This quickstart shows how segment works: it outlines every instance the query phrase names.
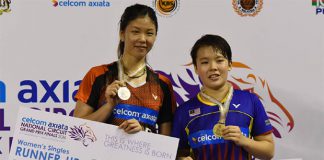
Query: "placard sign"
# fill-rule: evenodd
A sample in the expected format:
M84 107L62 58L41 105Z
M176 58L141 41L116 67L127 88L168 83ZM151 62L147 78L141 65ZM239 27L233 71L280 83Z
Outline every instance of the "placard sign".
M178 144L178 139L171 137L145 132L140 132L133 134L127 134L116 126L82 119L25 108L20 108L16 124L9 160L26 160L30 159L45 160L91 160L124 159L132 159L151 160L155 159L162 160L175 160Z

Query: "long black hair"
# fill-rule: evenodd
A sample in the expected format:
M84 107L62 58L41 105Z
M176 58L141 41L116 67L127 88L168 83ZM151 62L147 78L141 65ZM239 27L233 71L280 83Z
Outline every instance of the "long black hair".
M119 31L125 31L126 28L130 22L138 18L139 17L143 17L147 15L153 22L156 28L156 33L158 29L158 23L155 11L150 7L145 5L140 4L137 4L127 7L122 15L119 23L120 23ZM119 42L118 49L118 57L119 59L122 55L124 51L124 47L125 43L120 40Z

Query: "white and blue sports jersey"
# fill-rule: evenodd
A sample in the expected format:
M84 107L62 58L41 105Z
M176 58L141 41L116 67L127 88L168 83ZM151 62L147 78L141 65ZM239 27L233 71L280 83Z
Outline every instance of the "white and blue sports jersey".
M214 135L213 130L214 125L218 122L220 115L218 104L211 103L203 100L199 94L178 107L175 113L172 132L172 136L180 139L179 144L179 149L186 148L191 148L195 159L211 160L222 159L244 160L253 158L252 156L242 148L238 146L233 142ZM234 90L233 95L226 118L226 126L229 125L239 126L243 135L250 138L264 134L268 134L272 132L272 127L261 102L257 96L247 91L238 90Z

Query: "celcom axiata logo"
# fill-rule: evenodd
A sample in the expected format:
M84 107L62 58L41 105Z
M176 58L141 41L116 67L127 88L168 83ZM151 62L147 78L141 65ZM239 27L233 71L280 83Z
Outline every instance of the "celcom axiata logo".
M4 82L0 81L0 103L2 103L6 102L6 87Z
M312 6L315 6L316 8L315 12L317 16L319 14L320 14L324 15L324 0L312 0Z
M56 0L52 0L53 6L56 7L58 6L58 1Z
M95 142L97 139L94 133L90 127L85 124L81 125L78 127L76 126L72 127L74 128L70 127L71 131L69 131L70 135L69 134L70 138L71 138L77 141L81 141L84 146L86 147L91 143Z
M227 80L232 84L235 89L246 90L251 92L257 95L265 107L265 109L273 127L273 132L277 138L281 138L285 135L282 134L288 134L294 127L294 118L286 108L271 91L271 87L265 79L257 75L252 68L245 64L240 62L233 62L232 66L233 68ZM198 76L193 74L194 72L188 67L192 68L192 64L190 63L184 66L186 69L186 73L178 74L171 73L169 74L159 71L158 72L163 75L170 79L174 89L174 93L176 100L178 104L182 104L187 99L194 97L198 94L202 85L200 80Z
M165 17L173 16L178 11L180 7L179 8L180 4L180 0L153 0L153 5L155 8L158 14L159 15Z
M233 0L232 3L234 10L241 16L255 16L259 13L262 8L263 2L262 0Z
M12 0L0 0L0 15L4 14L2 13L7 13L11 11L10 7L11 1Z
M104 0L92 0L88 1L78 0L51 0L53 4L54 7L110 7L111 5L112 4L108 1Z

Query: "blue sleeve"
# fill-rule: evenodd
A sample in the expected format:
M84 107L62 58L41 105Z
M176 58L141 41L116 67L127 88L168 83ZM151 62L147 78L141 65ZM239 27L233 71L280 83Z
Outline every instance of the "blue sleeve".
M173 137L179 138L179 144L178 148L181 149L185 148L189 148L187 136L185 129L186 120L185 115L185 113L183 113L182 108L184 106L179 106L176 110L175 112L173 124L171 135Z
M266 113L265 109L263 105L259 99L256 95L252 94L252 99L254 107L254 121L252 129L252 134L253 138L255 136L261 135L268 132L272 131L272 126L268 117Z

